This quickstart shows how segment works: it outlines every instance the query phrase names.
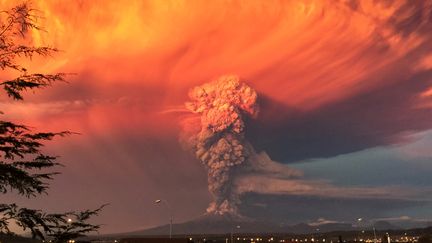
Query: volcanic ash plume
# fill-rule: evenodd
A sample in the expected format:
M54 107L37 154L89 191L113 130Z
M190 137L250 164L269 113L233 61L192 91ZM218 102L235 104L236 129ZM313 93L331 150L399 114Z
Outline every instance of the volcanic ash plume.
M238 195L233 187L233 176L237 167L245 163L253 150L250 144L244 139L245 117L256 117L258 112L257 99L257 94L251 87L241 82L239 78L235 76L224 76L212 82L196 87L190 91L189 96L191 101L186 103L186 108L192 112L200 115L200 127L193 132L188 137L188 144L195 154L195 156L205 165L208 175L208 188L214 199L207 210L208 213L223 214L228 213L237 214Z

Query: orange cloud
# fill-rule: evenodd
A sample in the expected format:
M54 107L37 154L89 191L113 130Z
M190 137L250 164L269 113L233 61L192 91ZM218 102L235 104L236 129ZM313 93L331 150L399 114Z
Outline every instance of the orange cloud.
M184 205L197 214L197 206L190 204L190 195L200 189L200 199L206 197L204 171L177 143L179 117L189 89L225 74L239 75L257 92L259 101L265 103L256 123L247 128L252 140L258 143L257 150L266 150L271 158L283 162L334 156L394 142L394 137L400 133L426 130L432 127L430 104L431 70L431 2L403 0L390 1L276 0L192 1L182 0L144 1L84 0L57 1L53 0L32 0L33 7L40 10L40 24L47 32L33 32L28 35L29 44L54 46L62 50L50 58L37 58L27 63L32 71L77 73L69 78L70 84L56 84L51 88L27 94L25 102L12 102L4 97L0 98L0 110L5 112L4 119L18 120L42 130L71 130L84 134L53 143L53 153L65 153L65 161L79 179L72 178L79 184L86 175L88 185L82 184L83 192L96 183L86 198L100 199L91 193L106 189L106 197L114 200L137 201L121 194L133 189L137 194L158 198L168 191L175 192L171 201L184 197ZM388 198L405 190L400 188L337 187L326 181L296 179L300 172L273 162L259 167L259 172L243 178L237 182L239 191L275 194L335 196ZM16 1L0 0L1 9L14 6ZM185 191L178 190L178 185L190 179ZM135 183L114 181L115 175ZM95 174L109 184L94 182ZM128 224L129 219L119 220L115 218L114 222ZM277 170L281 173L279 178L270 176ZM64 181L63 185L72 187L74 183ZM57 195L62 195L63 187L59 187ZM113 186L120 194L113 196ZM0 73L1 80L10 74ZM405 198L412 196L409 192L400 197ZM136 211L146 208L140 203ZM203 200L200 205L204 207L208 202Z
M56 85L52 88L26 96L30 103L2 102L1 107L9 118L17 118L33 124L41 123L43 128L61 127L64 122L81 131L107 129L118 126L156 133L176 134L176 121L171 113L162 113L166 110L179 111L178 107L187 99L187 93L190 88L227 73L237 74L259 93L259 97L266 97L285 107L301 112L313 113L317 110L368 92L385 92L405 82L409 86L408 82L416 72L427 70L431 53L429 32L424 31L431 13L421 9L431 9L430 2L417 7L403 0L390 3L362 1L264 1L130 1L127 5L116 1L70 1L66 4L56 1L40 0L32 2L34 8L40 10L40 23L48 32L33 32L28 36L33 44L55 46L62 50L52 58L38 58L33 60L32 71L54 72L58 71L78 73L70 78L70 85ZM417 105L409 103L404 108L414 107L429 108L425 105L425 95L430 93L424 87L412 84L414 95L404 96L411 101L417 99ZM16 1L0 0L4 7L13 6Z
M166 92L159 101L167 105L183 100L187 89L225 73L237 74L250 81L250 86L284 104L304 110L309 110L383 84L382 75L397 65L400 72L409 72L411 67L404 67L403 58L426 41L424 37L416 33L406 37L390 23L397 23L412 15L411 11L397 12L407 1L397 1L392 4L361 2L354 6L344 2L324 1L216 1L212 2L194 1L130 1L127 5L116 1L71 1L66 4L55 1L40 0L33 3L34 8L42 10L41 24L48 32L35 32L32 36L34 43L53 45L64 50L52 60L36 60L42 64L37 66L47 71L67 71L81 74L91 72L93 78L85 81L95 89L120 85L139 84L143 90L150 87L158 87ZM7 5L12 5L13 1L3 1Z

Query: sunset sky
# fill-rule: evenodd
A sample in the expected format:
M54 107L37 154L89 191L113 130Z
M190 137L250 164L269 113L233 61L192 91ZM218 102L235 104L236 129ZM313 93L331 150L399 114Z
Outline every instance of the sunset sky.
M40 11L39 23L47 31L28 33L27 40L31 44L53 46L62 50L51 57L28 60L29 71L50 73L61 72L74 73L67 78L68 83L58 83L47 89L26 93L24 101L11 101L3 93L0 97L0 110L4 112L2 119L23 123L44 131L70 130L81 134L59 139L47 144L47 151L60 156L64 167L52 183L48 195L27 199L14 193L2 195L2 201L19 203L35 208L44 208L51 212L75 209L95 208L104 203L110 204L94 222L105 224L100 233L131 231L168 223L167 211L153 203L155 199L163 198L171 203L176 224L202 216L211 200L207 187L207 175L202 165L179 141L182 121L189 116L184 107L190 89L226 74L238 75L257 92L260 110L257 118L248 120L245 135L264 161L272 166L239 177L235 184L241 195L240 212L248 217L290 224L299 223L340 222L353 223L359 216L370 222L382 219L418 223L432 220L432 1L344 0L271 0L267 1L247 0L193 1L169 0L138 1L32 0L32 6ZM0 0L1 11L15 5L16 1ZM293 179L287 171L296 171L302 175ZM11 73L0 73L1 80L10 77Z

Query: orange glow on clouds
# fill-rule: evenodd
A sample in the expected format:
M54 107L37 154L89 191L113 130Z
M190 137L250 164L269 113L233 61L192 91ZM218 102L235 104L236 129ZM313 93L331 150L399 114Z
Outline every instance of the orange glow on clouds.
M340 187L324 181L290 180L293 170L284 170L286 163L325 158L407 141L397 137L432 129L432 26L432 2L404 0L387 1L311 0L133 0L125 1L103 0L31 0L32 5L42 17L39 22L46 32L32 32L27 37L32 44L53 46L63 51L47 58L37 58L27 63L30 71L76 73L68 78L69 84L59 83L50 88L26 93L24 102L15 102L0 95L0 110L4 119L27 124L40 130L56 131L69 130L83 134L53 141L47 148L53 153L62 155L70 179L59 183L57 189L58 200L49 198L42 206L73 208L55 202L87 205L88 200L94 200L95 205L106 199L113 202L111 228L117 232L134 224L141 225L144 217L146 226L154 225L160 217L153 204L144 204L150 198L165 198L180 204L177 208L190 208L174 218L179 220L199 215L208 203L205 173L195 158L182 149L178 141L180 121L187 116L184 105L189 90L223 75L237 75L257 92L261 110L257 119L247 123L249 140L258 152L265 151L270 165L266 173L248 176L239 181L239 192L250 192L301 195L315 195L387 198L403 190L388 188ZM1 11L17 4L16 0L0 0ZM132 201L137 208L129 207L129 215L123 211ZM277 172L282 173L287 180L274 177ZM74 200L80 193L85 200ZM414 151L420 153L426 151L421 147ZM0 73L0 80L10 74ZM418 192L419 198L430 194ZM408 193L401 198L411 198Z
M392 78L384 79L384 75L404 76L409 74L415 66L429 61L405 58L411 52L427 41L424 37L416 33L405 37L389 24L390 18L397 22L412 13L394 14L406 1L397 1L392 5L362 1L354 8L346 2L324 1L130 1L126 4L115 1L70 1L66 4L58 1L39 0L33 2L33 7L41 10L40 23L48 32L33 32L32 37L34 43L55 46L63 51L48 59L37 59L34 68L49 72L61 71L78 73L70 80L89 91L91 96L101 90L115 99L130 95L126 87L131 86L136 91L132 96L139 96L146 101L146 111L161 111L170 107L181 105L185 99L188 89L223 74L236 74L244 78L260 93L296 109L308 111L329 103L337 101L363 91L392 82ZM13 6L16 2L2 0L2 6ZM44 92L43 96L57 92L57 88ZM155 89L161 92L154 96ZM80 100L71 102L86 102Z

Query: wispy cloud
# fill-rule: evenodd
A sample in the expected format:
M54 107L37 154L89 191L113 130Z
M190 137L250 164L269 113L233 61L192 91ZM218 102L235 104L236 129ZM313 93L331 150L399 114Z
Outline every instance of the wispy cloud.
M236 180L236 189L241 193L255 192L256 193L282 195L295 195L342 198L359 198L392 199L409 200L422 198L422 201L432 201L432 197L426 195L432 195L432 188L425 187L393 186L347 186L335 185L329 180L303 178L301 171L271 160L265 152L255 155L245 169L237 172L239 174Z

